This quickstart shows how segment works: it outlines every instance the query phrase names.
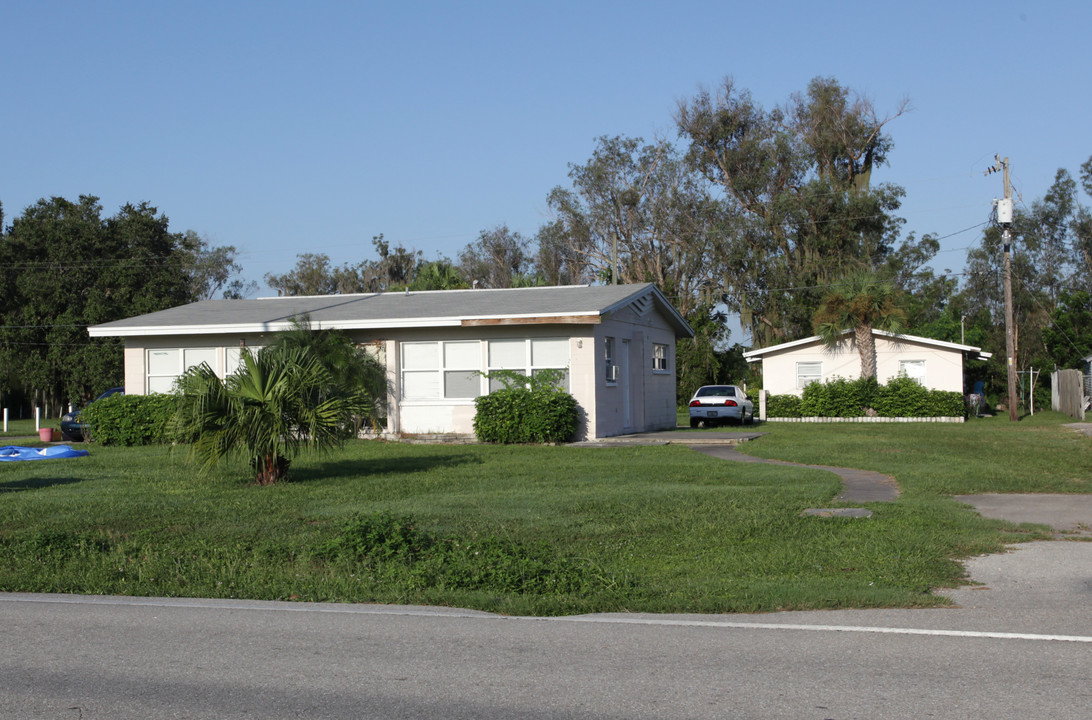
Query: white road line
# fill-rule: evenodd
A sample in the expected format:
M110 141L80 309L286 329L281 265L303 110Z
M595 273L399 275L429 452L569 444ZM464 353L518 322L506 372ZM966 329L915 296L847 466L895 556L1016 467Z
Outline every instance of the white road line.
M440 608L308 603L296 603L269 601L260 604L244 601L223 600L134 598L113 596L28 595L0 593L0 602L113 605L118 606L239 610L270 612L299 612L479 619L565 623L623 624L655 626L699 627L729 629L864 633L1061 642L1092 643L1092 636L930 629L875 626L825 625L662 618L653 617L584 616L536 617L499 615L480 611Z
M594 622L649 625L708 627L740 629L794 630L801 631L870 633L1000 639L1011 640L1059 641L1068 642L1092 643L1092 636L1057 635L1022 633L907 628L875 626L855 626L815 625L780 623L757 623L705 620L675 620L664 618L599 618L582 616L573 618L549 618L553 620L563 620L571 622Z

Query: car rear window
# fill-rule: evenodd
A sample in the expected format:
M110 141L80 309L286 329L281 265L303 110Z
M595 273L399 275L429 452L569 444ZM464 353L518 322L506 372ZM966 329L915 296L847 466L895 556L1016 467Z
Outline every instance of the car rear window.
M713 386L709 387L704 387L699 389L696 395L698 397L705 397L709 396L722 397L728 397L735 396L735 388L731 386Z

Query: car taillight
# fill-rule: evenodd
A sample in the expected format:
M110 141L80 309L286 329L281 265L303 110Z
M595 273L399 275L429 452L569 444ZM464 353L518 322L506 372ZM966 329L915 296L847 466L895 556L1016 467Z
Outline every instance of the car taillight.
M733 400L726 400L724 404L725 406L730 407L736 407L737 403Z
M692 407L697 407L701 406L701 402L700 401L695 399L690 402L689 406Z

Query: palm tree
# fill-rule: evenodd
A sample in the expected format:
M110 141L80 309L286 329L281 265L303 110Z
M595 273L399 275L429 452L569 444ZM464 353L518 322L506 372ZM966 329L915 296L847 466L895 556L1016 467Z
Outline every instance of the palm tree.
M843 341L846 333L852 331L861 362L861 378L874 378L876 374L876 351L872 330L881 330L898 334L904 328L905 313L897 304L898 295L892 283L871 273L864 272L850 276L825 297L813 317L814 330L827 347L835 347Z
M468 287L459 270L446 259L440 259L419 265L414 279L408 286L411 291L462 289Z
M359 428L362 420L367 420L374 428L379 428L386 416L386 406L388 391L386 368L375 355L355 345L347 335L337 330L314 330L307 314L291 318L292 327L276 334L269 346L287 349L304 349L311 352L331 375L334 383L344 388L361 392L371 399L351 430L354 435Z
M254 353L244 350L240 370L222 381L206 363L190 369L179 380L182 393L175 421L179 439L192 441L191 451L207 468L230 456L241 456L250 461L257 484L271 484L286 477L291 460L305 450L327 450L339 446L350 435L346 430L367 399L365 393L345 389L337 384L315 354L306 349L269 347Z

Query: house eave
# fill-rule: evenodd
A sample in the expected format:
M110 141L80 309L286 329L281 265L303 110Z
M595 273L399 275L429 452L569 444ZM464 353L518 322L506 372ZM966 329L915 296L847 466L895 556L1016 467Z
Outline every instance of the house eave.
M486 316L406 319L399 318L359 321L314 321L311 326L318 330L369 330L458 327L501 325L582 324L598 324L602 320L597 310L575 313L549 314L494 315ZM88 327L90 337L143 337L173 335L262 334L284 331L293 328L291 320L280 320L256 323L170 325L131 326L115 327L104 325Z
M992 353L982 351L979 347L966 345L905 334L898 334L880 330L873 330L873 335L888 338L896 342L903 340L909 342L957 351L967 355L984 359L992 358ZM822 341L817 335L811 337L745 352L742 357L748 362L758 362L765 356L776 352L780 352ZM851 329L843 334L848 335L852 333Z

